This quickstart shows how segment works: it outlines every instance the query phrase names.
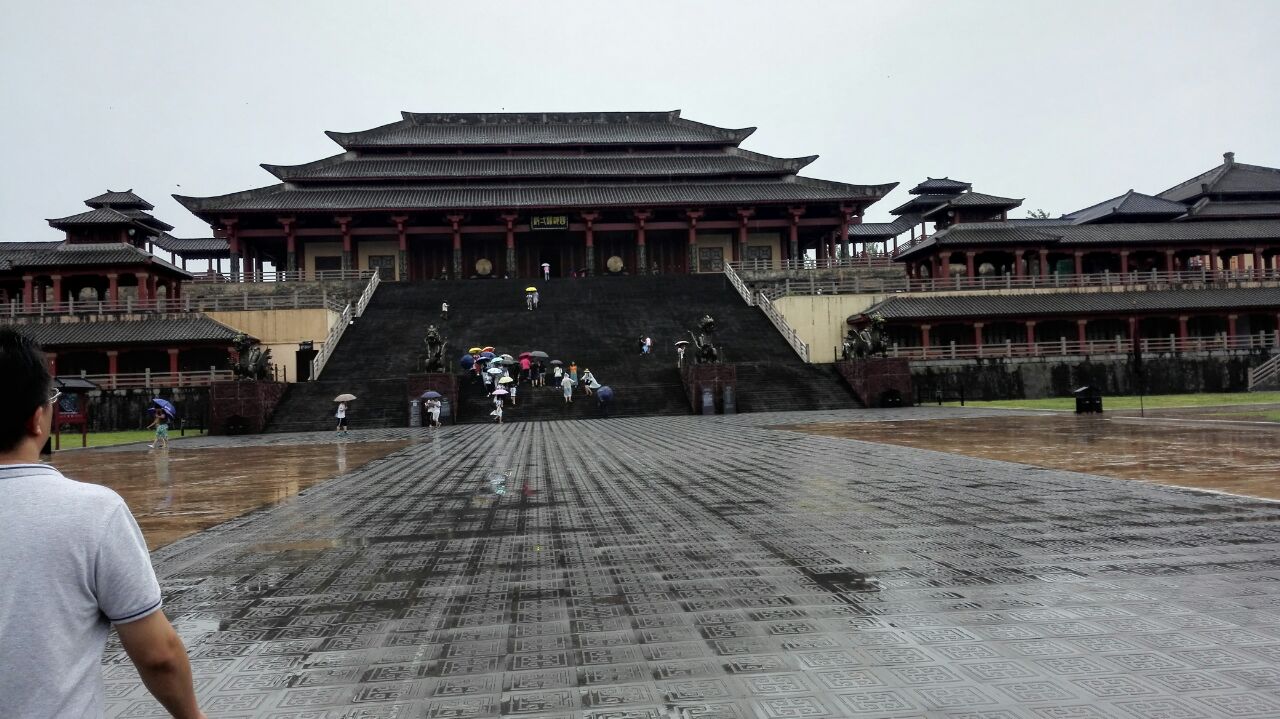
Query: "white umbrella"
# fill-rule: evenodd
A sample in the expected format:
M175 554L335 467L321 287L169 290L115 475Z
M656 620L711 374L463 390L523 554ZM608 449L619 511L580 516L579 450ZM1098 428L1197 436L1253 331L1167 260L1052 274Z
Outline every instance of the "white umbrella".
M494 395L506 395L510 393L507 390L500 388L491 393Z
M354 394L345 393L341 394L334 398L333 402L348 402L356 400L357 398Z
M487 373L491 375L500 375L504 374L504 370L500 368L495 367L488 370L487 369Z

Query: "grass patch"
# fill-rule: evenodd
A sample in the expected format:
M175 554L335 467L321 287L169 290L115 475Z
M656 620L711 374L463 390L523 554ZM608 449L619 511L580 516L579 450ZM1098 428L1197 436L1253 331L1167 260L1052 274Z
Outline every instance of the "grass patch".
M1157 409L1220 406L1237 406L1267 404L1280 404L1280 392L1216 393L1169 395L1154 395L1143 398L1143 404L1148 409ZM1075 410L1075 397L1052 398L1027 400L967 401L964 406L983 408L1032 409L1047 410ZM1139 410L1139 398L1135 396L1104 396L1104 409L1109 410ZM949 402L948 406L959 406L959 402Z
M87 437L88 447L101 447L140 442L151 442L155 436L154 430L130 430L126 431L104 432L90 432ZM79 448L81 444L80 434L73 432L64 432L61 436L63 449ZM170 430L170 440L180 439L176 431ZM189 432L187 436L199 436L199 431Z

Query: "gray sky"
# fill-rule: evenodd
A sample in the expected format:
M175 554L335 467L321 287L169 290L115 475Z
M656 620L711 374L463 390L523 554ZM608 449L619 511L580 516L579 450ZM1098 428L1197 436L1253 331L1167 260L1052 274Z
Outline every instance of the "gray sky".
M1280 1L869 1L644 0L613 2L364 0L52 2L7 1L3 13L7 31L0 47L0 129L6 145L0 179L1 240L58 240L44 220L84 210L81 201L106 189L134 188L180 236L207 236L210 230L168 196L224 194L274 182L258 163L302 163L338 152L323 130L355 131L394 121L400 112L683 110L686 118L728 127L758 126L744 148L778 156L822 155L804 174L853 183L903 182L903 186L869 212L868 220L882 220L917 180L945 175L974 182L977 190L1027 199L1023 207L1066 213L1131 188L1154 193L1220 163L1223 150L1234 150L1240 162L1280 167Z

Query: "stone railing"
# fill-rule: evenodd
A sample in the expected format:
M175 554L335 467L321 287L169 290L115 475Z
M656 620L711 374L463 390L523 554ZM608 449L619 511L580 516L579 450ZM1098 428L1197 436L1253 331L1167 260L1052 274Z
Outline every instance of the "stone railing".
M355 318L362 316L380 283L380 275L375 272L370 276L367 284L360 297L354 305L349 303L342 309L335 325L331 327L323 345L316 356L312 361L311 370L311 379L318 379L327 361L335 350L347 328L353 323Z

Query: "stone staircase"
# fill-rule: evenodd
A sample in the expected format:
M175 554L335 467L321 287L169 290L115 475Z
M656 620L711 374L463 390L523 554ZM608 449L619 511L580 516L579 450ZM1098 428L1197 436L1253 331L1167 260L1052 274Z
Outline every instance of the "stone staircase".
M722 275L706 276L604 277L539 281L541 307L533 312L524 307L524 290L529 280L484 280L382 284L365 313L347 332L318 381L291 386L267 431L297 431L332 428L332 398L343 391L358 395L349 418L353 428L404 426L409 422L404 377L418 370L422 340L428 325L434 323L447 340L450 360L457 360L469 347L491 345L514 356L525 350L542 350L559 360L592 369L598 380L616 390L611 416L689 414L677 367L674 342L686 338L704 312L716 317L725 360L739 364L738 407L743 411L854 407L858 404L830 366L803 364L759 309L746 306ZM579 390L567 407L558 387L535 388L525 383L519 388L516 407L507 407L504 422L598 417L597 404ZM490 404L479 382L464 379L457 409L458 422L489 421ZM653 337L654 355L641 356L637 342L641 335ZM451 307L449 321L441 321L438 307L446 299Z

